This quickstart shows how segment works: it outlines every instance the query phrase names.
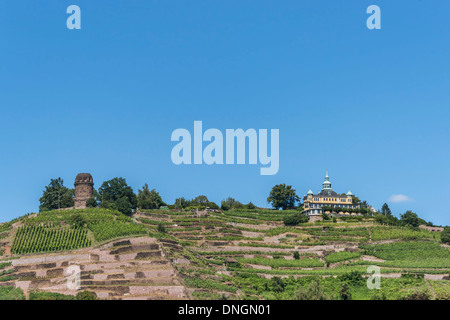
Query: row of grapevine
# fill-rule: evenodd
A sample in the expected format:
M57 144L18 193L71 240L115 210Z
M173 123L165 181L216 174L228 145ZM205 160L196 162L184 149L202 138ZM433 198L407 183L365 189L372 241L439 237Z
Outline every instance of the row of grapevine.
M103 241L114 238L119 237L138 234L143 234L148 233L143 225L134 223L125 223L117 221L105 221L87 225L94 234L94 236L97 241Z
M61 225L62 222L66 222L71 220L75 215L81 216L84 221L91 223L98 221L110 220L114 220L126 222L131 222L131 218L117 211L110 210L101 208L87 208L89 209L65 210L59 211L57 210L44 212L40 212L37 216L30 217L23 220L23 223L27 225L34 225L57 226Z
M67 227L57 228L48 228L38 225L32 225L28 226L23 226L18 229L11 249L12 253L19 254L57 251L62 250L71 250L90 246L91 242L87 237L87 229L72 229Z
M396 228L390 227L372 227L372 240L375 241L396 239L407 240L433 240L434 234L427 230L417 230L405 228L395 227Z

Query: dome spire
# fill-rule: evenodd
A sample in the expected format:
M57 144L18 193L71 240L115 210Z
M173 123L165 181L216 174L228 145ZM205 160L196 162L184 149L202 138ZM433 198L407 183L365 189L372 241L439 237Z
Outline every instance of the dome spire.
M332 190L331 187L331 182L329 180L328 169L326 169L326 174L325 179L323 183L323 186L322 191L326 190L328 191Z

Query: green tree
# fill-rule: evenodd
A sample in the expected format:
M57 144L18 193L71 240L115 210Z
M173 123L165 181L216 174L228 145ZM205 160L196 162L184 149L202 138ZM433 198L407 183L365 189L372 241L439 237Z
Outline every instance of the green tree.
M206 206L209 201L207 197L204 195L200 195L198 196L192 200L191 201L191 206Z
M446 226L448 227L445 227L443 231L441 233L441 242L445 243L450 244L450 227Z
M226 211L230 210L230 208L228 204L226 202L222 201L220 209L224 211Z
M178 208L182 209L187 207L189 205L189 201L184 198L185 197L181 197L176 199L175 198L175 202L174 205Z
M418 217L418 215L410 210L409 210L400 216L400 221L403 225L407 226L418 227L419 225L426 224L426 221Z
M400 222L398 218L392 215L386 215L386 216L382 214L376 214L375 217L376 222L384 225L397 226L401 225L400 224Z
M368 202L365 200L360 203L361 208L368 208L369 206Z
M86 207L91 208L97 207L98 204L96 199L94 197L90 197L92 198L87 199L86 203Z
M228 199L222 201L221 204L221 209L224 210L230 210L244 207L242 203L231 197L226 198Z
M256 206L251 202L250 202L246 205L247 209L248 209L252 210L256 208Z
M301 199L296 195L296 191L290 186L292 185L280 184L274 186L271 191L267 200L272 206L277 210L281 208L284 210L290 207L294 207L296 203Z
M74 189L69 189L63 185L63 180L59 177L56 179L51 179L49 185L45 187L42 197L39 199L40 203L39 209L41 212L44 211L73 207L74 206L74 202L73 198L74 194Z
M215 203L210 201L207 203L207 207L211 208L212 209L220 209L220 207Z
M138 190L137 200L137 204L138 208L143 209L157 209L161 206L164 206L165 204L162 200L161 196L159 194L155 189L149 190L148 184L147 183L143 186L142 190Z
M380 213L386 216L389 215L390 215L391 217L392 213L387 203L384 203L382 206Z
M188 206L198 208L202 207L204 208L208 207L214 209L219 209L219 207L216 203L209 201L207 197L204 195L200 195L196 197L188 202Z
M133 208L131 203L128 197L124 196L120 198L115 202L116 209L124 214L130 214Z
M294 295L293 299L296 300L331 300L331 297L327 294L325 292L325 288L323 288L318 280L313 280L307 288L301 287L298 288Z
M132 209L136 208L137 202L137 198L130 186L128 186L125 179L116 177L110 180L104 182L98 190L98 197L100 200L100 207L111 209L116 209L125 214L131 214Z

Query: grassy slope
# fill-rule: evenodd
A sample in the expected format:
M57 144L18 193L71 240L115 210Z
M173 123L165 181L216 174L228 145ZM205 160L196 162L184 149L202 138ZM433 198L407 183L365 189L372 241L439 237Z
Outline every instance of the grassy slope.
M340 223L326 222L289 227L283 226L282 217L293 212L281 213L270 211L251 212L235 211L222 214L214 213L206 217L195 217L192 213L151 210L139 214L132 219L117 212L100 209L90 209L40 213L36 216L32 215L19 218L22 227L41 225L50 230L72 228L71 223L75 215L80 215L85 223L90 246L118 237L145 234L182 245L177 248L163 241L166 254L173 259L180 258L189 260L190 264L174 265L185 278L185 284L192 289L192 297L202 299L227 297L233 299L291 299L299 287L306 288L316 279L331 299L338 299L341 288L347 282L352 299L399 299L418 292L427 294L431 297L441 298L450 296L448 281L423 280L419 273L448 275L450 271L450 251L439 245L439 234L426 231L376 225L373 220L349 220ZM354 281L342 280L341 276L353 271L367 275L367 265L378 265L383 273L418 273L420 277L382 278L380 290L368 290L365 278ZM57 244L49 249L35 246L34 252L60 249ZM15 233L11 225L2 227L1 232ZM3 289L0 297L17 293ZM157 225L164 226L165 232L158 232ZM271 278L282 277L281 285ZM299 260L293 257L293 251L299 252ZM378 262L366 261L367 255Z
M158 211L150 211L140 220L152 227L161 221L165 226L168 233L164 236L176 240L184 245L183 251L168 251L175 257L183 257L195 262L188 266L179 267L179 271L186 276L188 286L197 288L192 295L196 298L203 299L209 298L216 299L225 295L231 298L258 299L262 298L275 299L292 299L296 290L300 287L306 287L314 280L318 280L320 284L329 294L329 298L338 299L340 290L346 281L353 299L400 299L419 293L431 297L436 296L436 288L442 291L440 298L449 293L450 287L445 285L446 281L423 280L421 274L441 274L448 275L450 271L450 251L439 245L439 234L421 230L376 225L373 220L350 220L340 223L324 222L313 224L306 224L296 227L286 227L281 223L282 215L272 212L273 217L266 213L260 215L244 211L228 212L224 214L213 214L206 218L193 218L188 214L176 214ZM381 278L381 289L368 290L365 277L355 283L332 277L348 274L352 270L367 276L367 268L370 264L380 266L382 273L407 274L419 274L413 277ZM282 290L278 288L270 276L284 277ZM327 248L333 245L342 250L348 247L350 251L336 252ZM300 260L292 260L294 251L300 251ZM238 262L227 262L227 258L234 258ZM368 255L377 261L366 261Z

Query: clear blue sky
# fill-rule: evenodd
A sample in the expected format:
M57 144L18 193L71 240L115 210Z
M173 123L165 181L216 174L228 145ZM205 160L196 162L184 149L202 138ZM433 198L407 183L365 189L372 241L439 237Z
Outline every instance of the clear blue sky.
M70 188L78 172L91 172L96 188L104 181L117 176L124 177L136 191L145 183L158 190L167 203L180 196L191 198L203 193L217 203L228 196L265 207L270 188L277 183L291 183L301 197L310 189L319 191L327 167L336 192L350 191L378 208L387 201L396 215L410 209L437 224L450 224L449 120L450 116L450 44L449 1L377 0L317 1L245 1L161 1L139 0L122 1L52 0L42 1L2 0L0 4L0 151L0 222L38 210L39 198L51 178L61 177ZM170 159L172 131L177 128L193 129L193 120L202 120L204 128L280 129L280 169L276 176L260 176L259 165L175 166ZM382 30L366 29L366 8L372 4L380 5L382 13ZM82 30L68 30L66 8L72 4L80 6L82 13ZM394 194L406 195L411 201L388 202Z

